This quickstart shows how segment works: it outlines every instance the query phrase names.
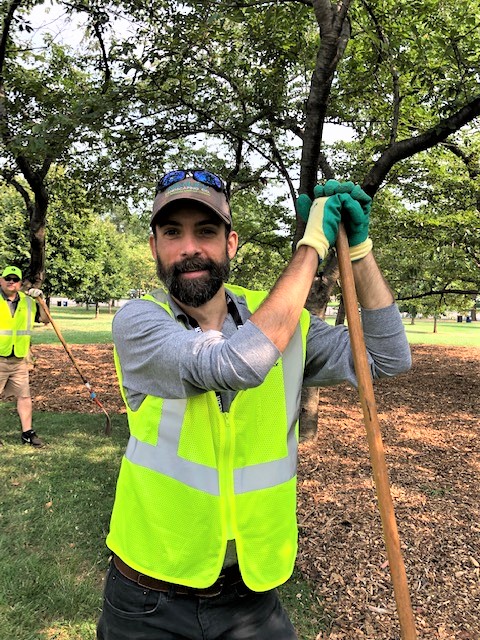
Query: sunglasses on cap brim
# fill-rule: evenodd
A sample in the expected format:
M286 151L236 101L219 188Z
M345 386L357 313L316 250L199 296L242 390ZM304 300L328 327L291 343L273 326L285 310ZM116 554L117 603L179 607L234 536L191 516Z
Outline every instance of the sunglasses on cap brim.
M222 192L227 195L224 183L220 177L206 170L193 170L189 171L185 170L176 170L166 173L159 181L156 190L156 194L165 190L174 184L183 180L190 174L195 180L205 185L214 188L217 192Z

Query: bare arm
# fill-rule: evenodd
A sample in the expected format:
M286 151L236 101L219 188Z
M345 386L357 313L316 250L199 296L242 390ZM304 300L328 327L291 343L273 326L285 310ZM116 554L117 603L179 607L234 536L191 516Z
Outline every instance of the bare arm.
M358 300L361 306L366 309L380 309L391 305L394 301L394 297L378 266L371 251L363 258L352 263L354 277Z
M294 254L290 263L279 278L268 296L255 313L251 316L250 321L256 325L275 345L281 352L285 350L297 326L316 272L318 268L318 252L310 246L301 246Z

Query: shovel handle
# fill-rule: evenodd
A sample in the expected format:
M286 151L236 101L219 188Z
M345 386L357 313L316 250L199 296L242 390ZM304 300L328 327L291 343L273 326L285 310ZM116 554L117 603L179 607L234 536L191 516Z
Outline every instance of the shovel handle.
M372 380L359 313L352 267L351 263L347 236L344 227L340 225L336 246L343 298L346 312L360 399L368 441L370 457L380 513L389 565L399 619L402 640L416 640L417 636L404 564L400 548L400 543L389 482L384 450L378 418Z

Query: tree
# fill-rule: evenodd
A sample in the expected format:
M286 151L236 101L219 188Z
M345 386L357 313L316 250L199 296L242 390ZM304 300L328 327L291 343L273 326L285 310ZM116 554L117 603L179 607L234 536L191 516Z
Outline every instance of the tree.
M97 316L100 302L109 302L126 296L128 291L131 287L126 258L127 252L127 245L123 237L116 232L113 224L107 220L98 220L95 224L88 227L83 231L91 248L88 265L88 269L81 286L76 288L75 297L77 301L95 304Z
M385 188L377 197L377 216L372 226L372 234L377 247L377 256L400 301L405 301L412 314L415 309L423 312L436 308L440 300L452 309L469 307L480 290L480 212L478 208L478 182L471 178L464 162L450 152L448 147L442 145L427 154L420 154L409 161L410 175L415 175L415 181L398 181L394 191ZM470 134L469 147L475 146L475 136ZM399 205L398 196L399 192L405 205Z
M140 51L132 49L129 65L137 70L141 80L137 85L135 111L140 116L134 128L117 131L118 139L142 143L147 165L137 164L148 182L153 157L162 158L164 166L173 166L177 157L209 159L213 167L220 163L211 159L223 153L223 175L232 189L233 203L237 192L276 178L285 180L293 200L297 192L293 183L300 169L300 192L311 192L320 171L325 177L344 176L358 180L372 196L388 182L394 186L408 175L408 159L446 142L454 143L454 134L480 114L480 101L475 75L479 35L476 26L480 11L473 1L465 0L460 7L466 22L458 22L458 3L433 0L426 5L402 1L394 4L382 0L353 4L349 1L336 4L319 0L311 2L276 2L152 3L142 16L146 47ZM323 142L323 129L329 121L347 125L356 133L355 145L329 148ZM216 150L207 154L198 141L199 134L202 142L215 142ZM331 290L338 276L333 269L325 286ZM303 234L304 223L297 219L295 241ZM153 12L157 20L153 29L147 12ZM340 173L348 165L348 175Z
M45 231L46 217L50 198L46 181L53 163L67 162L73 153L77 153L94 139L98 130L108 117L112 118L119 110L128 87L114 81L105 43L105 25L108 20L104 9L81 3L74 8L87 16L87 31L82 44L82 52L72 51L69 47L57 45L51 38L43 50L36 47L31 36L33 29L27 19L29 10L43 2L34 0L11 0L5 3L0 41L0 175L5 183L13 186L23 197L30 225L31 259L26 278L36 285L42 284L45 274ZM67 10L74 10L66 2Z
M46 232L47 244L46 259L47 275L42 286L46 297L58 295L96 303L124 297L131 286L130 265L130 249L125 235L118 234L113 223L100 217L103 212L96 211L89 204L85 189L79 184L67 178L61 169L55 167L46 183L50 196L50 223ZM0 256L4 264L13 263L25 270L29 265L28 244L28 224L25 218L23 204L19 195L11 187L0 191L1 203L4 215L0 231Z

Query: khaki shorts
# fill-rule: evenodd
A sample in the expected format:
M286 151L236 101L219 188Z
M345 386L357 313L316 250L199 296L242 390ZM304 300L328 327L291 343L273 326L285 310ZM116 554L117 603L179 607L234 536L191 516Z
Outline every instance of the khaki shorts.
M0 357L0 394L7 396L13 396L17 398L22 397L30 397L29 374L27 364L24 358L8 357Z

